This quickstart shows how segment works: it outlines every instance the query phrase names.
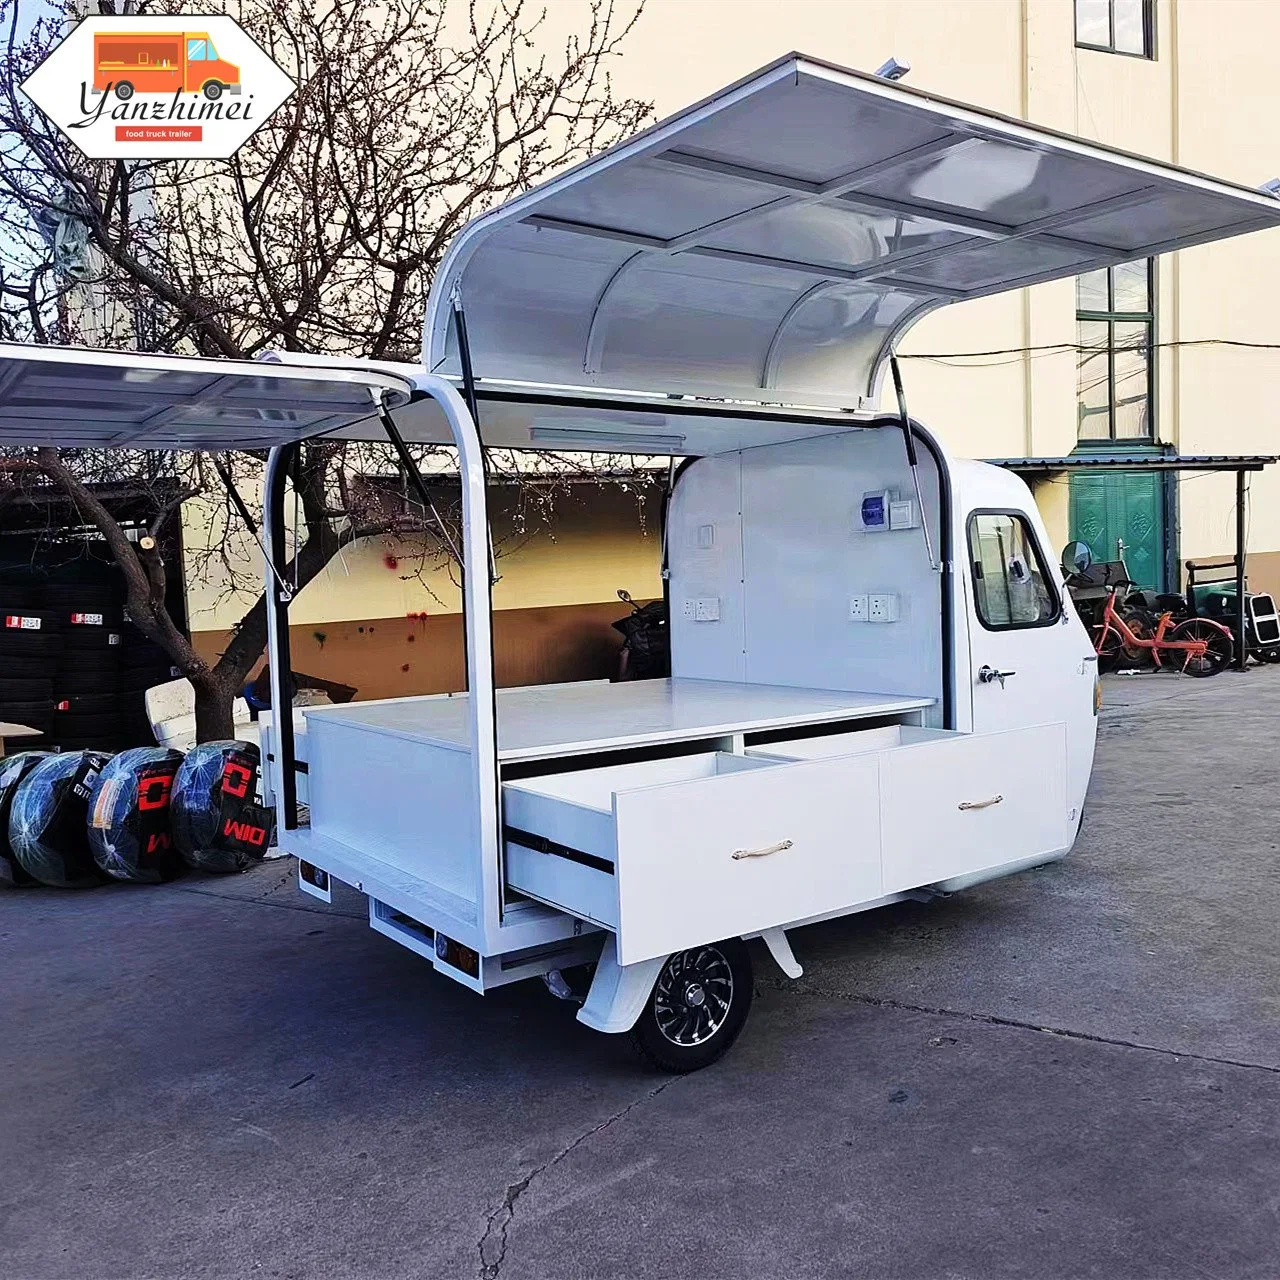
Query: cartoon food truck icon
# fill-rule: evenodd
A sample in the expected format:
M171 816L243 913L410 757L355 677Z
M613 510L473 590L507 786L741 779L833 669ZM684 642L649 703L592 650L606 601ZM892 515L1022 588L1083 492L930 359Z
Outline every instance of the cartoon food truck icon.
M94 37L94 92L99 93L112 92L121 100L129 100L136 92L166 94L177 92L202 93L210 101L218 100L224 92L241 93L240 67L221 59L207 33L197 32L158 33L97 32Z

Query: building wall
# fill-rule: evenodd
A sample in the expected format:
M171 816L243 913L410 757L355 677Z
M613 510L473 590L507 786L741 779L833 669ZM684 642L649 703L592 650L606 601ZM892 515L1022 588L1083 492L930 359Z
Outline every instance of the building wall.
M1072 0L648 0L612 71L618 92L653 100L659 117L669 114L794 49L867 71L894 55L913 64L908 84L1044 125L1250 185L1280 174L1280 6L1258 0L1157 0L1157 59L1150 61L1075 48ZM902 344L909 403L956 454L984 457L1067 454L1076 445L1075 285L1070 280L942 309L923 319ZM1161 347L1156 368L1157 436L1184 452L1269 452L1277 443L1270 411L1278 382L1276 351L1221 343L1280 343L1280 231L1166 255L1158 264L1156 336ZM594 653L587 666L599 673L615 588L625 586L641 599L659 593L657 504L638 520L633 497L615 492L569 503L556 526L505 558L494 594L499 635L510 637L498 675L504 683L572 675L573 654ZM385 560L413 561L413 549L379 540L351 549L301 595L293 610L300 668L340 679L343 662L380 693L429 691L460 685L457 588L440 566L418 578ZM1178 479L1182 559L1230 554L1234 547L1234 478L1193 474ZM1280 592L1280 466L1252 478L1249 547L1253 583ZM225 599L225 574L192 587L192 623L204 648L216 652L243 602ZM1068 537L1068 483L1062 476L1037 485L1037 496L1051 535L1060 546ZM550 5L545 39L562 40L583 17L580 0ZM216 547L229 535L206 513L188 515L187 544L205 528ZM257 574L257 549L231 533L235 554ZM425 612L424 634L410 643L404 619ZM424 661L422 640L441 651ZM552 634L566 659L551 659Z
M502 686L610 676L621 638L610 625L628 611L616 594L621 587L641 602L661 595L660 483L644 486L584 482L555 493L551 518L523 534L517 531L512 494L499 489L492 497L499 580L494 586L496 677ZM362 699L463 689L460 591L449 561L441 554L424 554L425 540L388 537L366 539L350 546L298 594L290 609L294 669L356 686ZM190 503L184 513L190 623L198 650L213 659L225 649L233 626L254 599L248 591L231 591L232 581L255 587L261 574L261 551L236 523L228 528L223 510Z
M1157 0L1155 61L1075 48L1072 0L787 0L649 0L613 76L622 92L653 98L662 117L793 49L850 67L871 71L891 55L912 63L908 84L1074 134L1252 186L1280 174L1280 6L1256 0ZM1075 353L1036 349L1076 343L1074 282L1062 281L1013 294L944 308L923 319L902 344L909 402L955 452L978 457L1067 454L1076 444ZM1279 371L1276 350L1220 346L1222 340L1280 345L1280 230L1164 256L1158 264L1157 342L1218 341L1199 346L1165 347L1158 354L1156 423L1159 437L1184 452L1272 452L1278 439L1269 411ZM1234 478L1192 474L1178 480L1182 559L1228 554L1234 549ZM1253 478L1249 527L1251 571L1280 591L1280 466ZM1067 540L1066 480L1039 485L1038 494L1052 536ZM978 351L1019 353L951 360L922 357Z

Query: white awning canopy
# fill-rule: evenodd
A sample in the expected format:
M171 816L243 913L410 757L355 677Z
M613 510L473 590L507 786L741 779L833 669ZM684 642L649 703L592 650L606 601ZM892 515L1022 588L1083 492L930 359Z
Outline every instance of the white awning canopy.
M471 223L455 240L432 289L424 337L424 365L437 373L459 373L450 313L455 292L465 307L476 378L726 396L757 401L856 406L872 393L891 344L928 309L1280 224L1280 201L1268 195L1069 137L798 55L792 55Z
M383 434L375 413L379 396L390 409L409 403L413 389L403 378L382 370L333 366L300 368L276 363L146 355L81 348L0 344L0 444L14 446L114 447L148 449L260 449L295 439L366 424L371 437Z

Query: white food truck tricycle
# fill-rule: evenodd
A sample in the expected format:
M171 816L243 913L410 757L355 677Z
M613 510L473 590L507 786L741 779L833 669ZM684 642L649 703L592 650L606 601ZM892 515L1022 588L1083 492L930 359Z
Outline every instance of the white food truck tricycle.
M956 458L906 410L900 384L892 413L875 408L898 339L931 309L1280 224L1273 196L1155 163L793 54L468 224L439 268L427 307L421 368L283 354L264 364L12 346L0 353L0 435L9 443L229 450L269 446L265 523L273 706L289 705L289 590L284 578L287 479L301 439L390 440L428 511L432 505L407 445L426 441L456 448L463 501L460 540L441 527L463 570L465 692L306 709L264 728L264 785L304 889L326 897L337 879L367 895L370 925L477 992L538 975L558 994L575 995L563 972L589 965L577 1018L601 1032L628 1032L650 1060L677 1072L713 1062L741 1031L752 999L751 937L794 978L788 929L911 897L929 898L1064 856L1077 836L1094 752L1098 670L1088 638L1063 589L1031 492L1009 471ZM494 447L678 456L666 513L664 549L672 666L670 679L495 689L485 449Z

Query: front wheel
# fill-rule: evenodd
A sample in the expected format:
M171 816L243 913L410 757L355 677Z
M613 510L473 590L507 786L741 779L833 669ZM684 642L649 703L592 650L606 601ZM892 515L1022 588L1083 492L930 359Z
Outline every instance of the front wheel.
M115 85L114 92L118 99L122 101L127 101L133 97L135 90L133 85L127 81L120 81Z
M210 101L215 101L221 97L223 92L223 87L221 83L212 80L203 85L203 95Z
M643 1057L661 1069L679 1073L695 1071L716 1062L732 1046L745 1023L753 997L753 976L749 951L741 939L734 938L672 954L660 972L645 1007L631 1032L632 1044Z
M1230 665L1234 652L1234 642L1231 633L1208 619L1194 618L1181 623L1170 632L1169 639L1176 641L1203 640L1209 645L1202 656L1188 658L1184 669L1186 674L1197 677L1206 677L1216 675Z

